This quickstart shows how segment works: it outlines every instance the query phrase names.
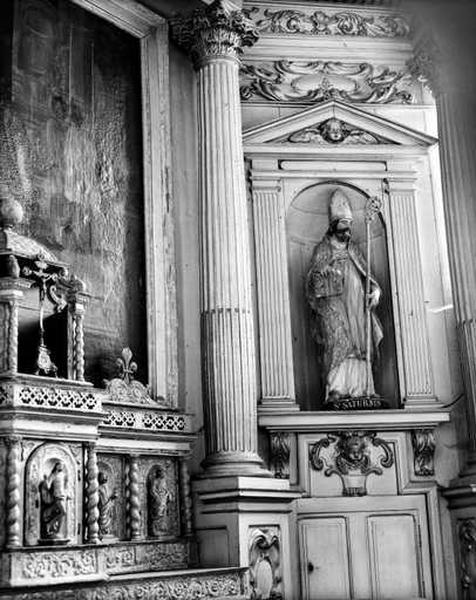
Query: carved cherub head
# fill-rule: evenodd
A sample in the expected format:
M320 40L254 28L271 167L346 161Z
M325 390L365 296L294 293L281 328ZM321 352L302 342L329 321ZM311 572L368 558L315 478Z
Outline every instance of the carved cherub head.
M349 433L343 434L339 442L339 449L341 457L345 459L350 465L359 466L366 457L366 443L364 435L357 432L351 432Z
M325 141L332 143L338 143L344 141L348 136L350 132L344 123L340 120L336 118L329 118L320 125L320 131L321 135Z

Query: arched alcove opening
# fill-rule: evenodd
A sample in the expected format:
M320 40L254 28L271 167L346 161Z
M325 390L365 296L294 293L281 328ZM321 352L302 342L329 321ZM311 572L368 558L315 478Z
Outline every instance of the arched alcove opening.
M331 196L339 187L349 199L353 214L352 238L365 256L366 246L365 208L368 197L364 192L342 181L327 181L308 187L299 193L289 207L286 218L287 243L293 347L294 371L297 401L305 410L320 410L325 402L325 383L319 357L318 347L312 337L312 312L306 297L306 278L314 248L324 237L329 226L328 209ZM380 346L380 357L372 364L376 393L385 399L390 407L398 407L399 399L394 320L393 315L386 230L384 221L380 215L370 225L371 253L371 272L382 288L382 297L375 313L381 322L384 336Z

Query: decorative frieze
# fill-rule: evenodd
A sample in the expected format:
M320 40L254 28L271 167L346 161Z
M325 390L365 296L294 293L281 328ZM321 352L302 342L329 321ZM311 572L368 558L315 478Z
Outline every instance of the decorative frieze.
M111 428L141 429L147 431L158 431L182 433L191 433L191 421L189 416L175 413L159 412L161 411L154 412L133 407L127 408L116 408L106 403L105 402L104 407L106 414L101 426Z
M372 16L349 10L335 12L320 10L311 12L294 9L287 9L281 10L252 7L246 11L248 16L253 19L258 29L261 34L299 34L313 36L352 36L378 38L404 38L410 35L410 25L402 15L390 14L380 14L376 16Z
M367 494L367 479L370 474L383 475L383 469L392 467L394 463L393 450L387 442L377 436L377 432L356 430L329 433L311 446L309 450L309 459L312 467L318 471L323 471L325 476L329 477L334 474L338 475L343 483L343 496L363 496Z
M204 599L214 598L224 600L235 598L241 600L249 595L249 587L247 583L244 569L228 569L192 571L186 574L174 575L151 575L137 574L132 578L108 582L86 587L77 586L54 590L31 591L18 593L9 592L2 596L4 600L65 600L109 600L113 598L151 600L155 600L159 598L166 600L187 600L191 598Z
M50 410L71 410L85 412L94 412L101 411L101 393L93 392L86 388L82 390L75 387L42 385L25 385L14 382L1 382L0 387L1 392L0 399L0 405L4 406L7 405L22 407L42 408Z
M98 574L98 566L97 557L95 553L88 550L77 550L74 552L65 552L58 550L52 551L38 552L21 555L20 560L15 562L15 568L21 570L21 578L26 582L31 583L33 579L36 582L43 582L53 580L70 580L74 577Z
M279 60L277 61L260 63L250 62L244 63L241 68L240 94L243 102L264 100L268 101L306 104L322 102L333 99L351 103L371 103L384 104L388 103L409 104L414 100L410 88L410 76L408 72L392 70L388 67L377 67L365 62L355 63L335 61L309 61Z
M270 527L250 528L249 535L249 561L250 583L252 592L251 599L258 600L261 598L267 598L275 600L284 600L282 584L281 565L282 561L281 552L280 527L276 526L268 526Z
M411 431L411 438L414 455L414 471L416 476L434 476L435 472L434 467L434 457L436 445L433 429L419 429Z

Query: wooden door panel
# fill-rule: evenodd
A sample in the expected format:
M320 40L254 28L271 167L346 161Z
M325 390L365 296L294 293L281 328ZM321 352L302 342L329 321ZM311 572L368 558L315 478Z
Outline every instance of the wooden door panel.
M303 599L308 600L346 600L352 598L349 573L348 530L348 520L344 517L322 517L324 518L304 519L300 524L302 577L303 581Z

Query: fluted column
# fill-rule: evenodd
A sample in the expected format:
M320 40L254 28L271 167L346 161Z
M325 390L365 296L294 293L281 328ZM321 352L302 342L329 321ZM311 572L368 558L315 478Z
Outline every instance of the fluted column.
M92 442L87 445L86 486L86 509L87 513L86 522L86 540L91 543L96 544L99 542L99 526L98 522L99 516L99 511L98 507L99 499L98 467L97 463L96 444Z
M20 481L21 465L21 437L16 435L5 438L5 442L7 447L6 470L6 492L5 505L6 547L11 548L21 546L20 532L21 528L20 522L21 516L21 509L20 505L21 499Z
M243 46L252 44L257 38L254 25L228 2L217 0L209 6L195 10L192 14L173 23L175 37L191 54L198 72L199 142L200 167L201 261L201 322L205 420L207 455L203 465L208 476L235 475L260 475L264 473L257 451L257 397L255 348L251 292L250 252L243 156L238 74L240 54Z
M443 34L437 45L431 36L423 34L416 49L414 57L410 65L414 75L425 81L433 91L437 104L439 141L444 209L455 314L467 404L470 439L469 473L476 474L476 269L474 259L476 255L476 162L476 115L474 109L474 101L476 90L468 71L460 69L459 56L451 54L457 46L448 46ZM468 57L473 56L468 48ZM461 45L461 52L466 52Z

